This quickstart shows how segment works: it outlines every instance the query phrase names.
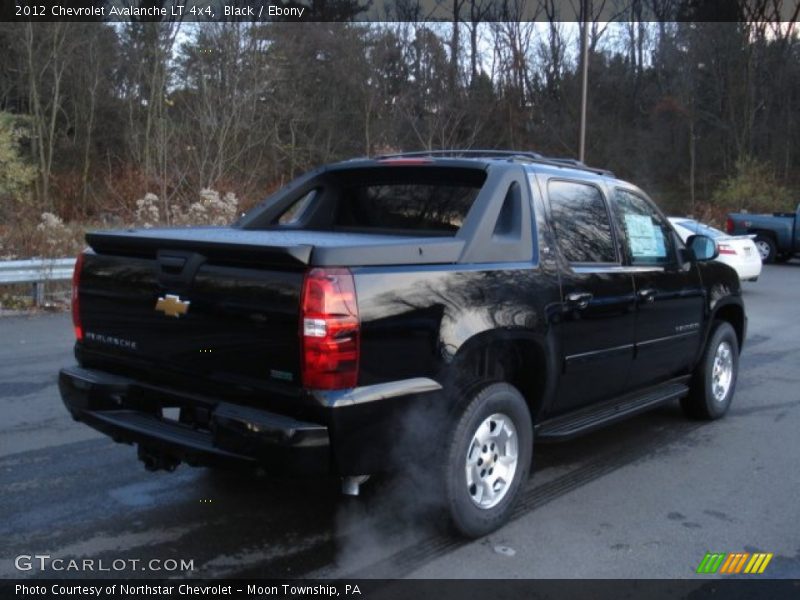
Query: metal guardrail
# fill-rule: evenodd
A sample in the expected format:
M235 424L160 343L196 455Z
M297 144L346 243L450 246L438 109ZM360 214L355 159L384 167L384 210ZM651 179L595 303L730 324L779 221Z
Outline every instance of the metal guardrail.
M54 259L37 258L25 260L0 261L0 284L10 284L29 283L33 284L32 294L34 303L38 306L44 302L44 282L49 281L61 281L71 279L75 263L75 258L62 258Z

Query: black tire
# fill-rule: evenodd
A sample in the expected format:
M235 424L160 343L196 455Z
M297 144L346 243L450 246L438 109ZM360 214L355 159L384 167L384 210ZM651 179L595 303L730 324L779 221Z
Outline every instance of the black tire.
M527 480L532 457L533 433L530 413L523 397L517 389L506 383L490 383L474 389L464 411L452 427L449 441L445 449L443 477L446 507L453 525L460 534L472 538L480 537L495 530L508 521L521 488ZM487 474L486 485L481 486L480 495L492 493L496 486L500 486L496 505L484 507L478 505L477 485L468 486L467 465L468 452L474 447L473 452L481 452L481 447L472 444L480 426L489 421L483 431L493 433L498 422L488 420L495 415L501 415L509 420L516 432L516 465L510 482L503 483L499 477L493 486L488 485L492 470L503 462L495 462L507 448L511 453L512 447L507 447L497 438L498 454L494 454L494 442L484 445L482 454L476 455L476 478L480 476L480 465L491 468L482 470Z
M759 234L755 237L754 241L764 264L774 263L777 255L777 247L774 239L767 235Z
M681 405L685 413L692 418L707 420L713 420L722 417L728 410L735 392L739 361L739 349L737 336L731 324L723 321L718 321L712 331L700 362L696 369L691 382L689 395L681 400ZM719 351L723 353L720 348L725 343L729 351L732 374L724 396L718 395L722 388L715 386L715 362ZM715 389L719 392L715 396Z

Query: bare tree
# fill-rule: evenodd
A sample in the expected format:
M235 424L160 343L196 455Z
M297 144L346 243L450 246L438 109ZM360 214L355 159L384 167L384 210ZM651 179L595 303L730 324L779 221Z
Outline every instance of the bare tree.
M66 23L34 24L28 21L25 25L24 43L27 66L29 101L31 116L33 152L38 162L37 193L47 210L52 211L53 205L50 191L51 175L55 155L58 119L62 109L62 82L67 63L65 48L68 42L70 25Z

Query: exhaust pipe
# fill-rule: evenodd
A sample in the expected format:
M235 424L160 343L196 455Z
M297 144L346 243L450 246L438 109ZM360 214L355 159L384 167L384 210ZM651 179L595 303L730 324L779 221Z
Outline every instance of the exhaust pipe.
M153 452L139 445L137 454L139 459L143 462L146 470L152 472L160 470L164 470L170 472L174 471L180 462L179 460L166 454Z

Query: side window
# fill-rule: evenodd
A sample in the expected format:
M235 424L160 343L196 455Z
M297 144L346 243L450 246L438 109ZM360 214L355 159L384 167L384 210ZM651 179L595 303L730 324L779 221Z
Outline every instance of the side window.
M615 191L614 204L616 213L625 232L626 242L632 265L664 265L672 263L675 257L675 251L674 242L671 230L666 221L644 198L625 190L618 189Z
M295 225L302 219L305 213L316 197L318 190L313 189L293 202L277 219L277 224L282 225Z
M548 192L552 221L559 247L566 260L572 263L613 263L618 261L613 239L608 211L601 192L594 186L572 182L552 180L548 183Z
M514 238L519 239L521 234L522 220L522 213L521 206L522 198L520 185L514 181L510 186L508 190L496 222L493 234L493 238Z

